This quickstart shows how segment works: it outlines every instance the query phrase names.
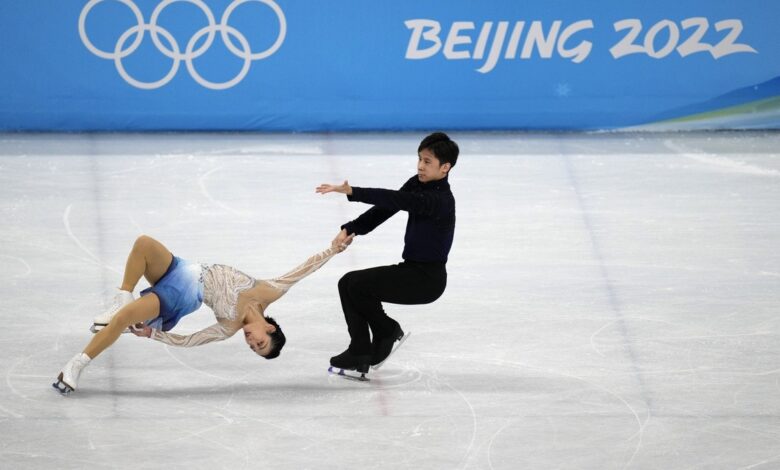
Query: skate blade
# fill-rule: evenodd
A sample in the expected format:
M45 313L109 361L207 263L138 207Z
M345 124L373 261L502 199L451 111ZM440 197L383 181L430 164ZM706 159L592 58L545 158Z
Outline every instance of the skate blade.
M52 383L52 387L56 389L61 395L66 396L75 390L66 383L62 381L63 374L61 372L57 378L57 382Z
M372 369L377 370L394 354L409 337L411 335L411 331L404 334L398 341L393 348L388 356L381 362L375 365L371 366Z
M108 325L100 324L94 324L90 327L90 331L94 334L98 333L100 331ZM132 332L130 328L126 328L122 333L130 333Z
M358 381L363 382L368 382L371 380L365 376L365 373L360 373L360 376L358 376L356 371L355 373L344 371L346 370L338 368L331 366L328 369L328 371L331 375L350 380Z

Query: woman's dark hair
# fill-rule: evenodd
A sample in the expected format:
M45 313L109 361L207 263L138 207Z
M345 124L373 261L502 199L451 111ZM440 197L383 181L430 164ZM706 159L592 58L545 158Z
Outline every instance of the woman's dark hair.
M418 148L418 153L426 149L430 150L441 163L439 164L450 163L451 167L455 167L459 153L459 146L453 141L444 132L434 132L423 139Z
M272 345L271 351L264 357L269 360L275 358L279 356L282 349L286 342L286 338L277 322L271 317L266 317L266 321L276 327L276 331L270 334Z

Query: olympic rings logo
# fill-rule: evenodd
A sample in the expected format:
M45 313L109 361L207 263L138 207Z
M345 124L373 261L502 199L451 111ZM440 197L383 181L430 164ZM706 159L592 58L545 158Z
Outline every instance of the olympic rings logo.
M222 90L230 88L242 81L248 73L253 61L265 59L275 53L284 42L287 26L283 10L272 0L234 0L224 11L220 23L216 23L214 15L208 6L201 0L164 0L154 9L149 24L145 23L142 13L136 4L131 0L117 0L127 6L135 16L137 25L131 27L119 37L113 51L103 51L96 47L90 40L86 33L86 19L93 7L105 0L90 0L82 9L79 19L79 32L82 41L89 51L101 58L113 60L119 74L126 82L135 87L148 90L160 88L170 82L177 73L182 60L186 63L187 69L195 81L204 87L216 90ZM245 36L239 31L228 24L231 15L237 6L252 1L259 2L271 8L279 20L279 33L274 43L264 51L253 53ZM206 17L208 24L193 35L189 40L184 51L170 32L158 24L158 19L162 11L168 6L176 1L183 1L194 4L202 10ZM162 79L152 82L144 82L134 79L125 69L122 60L137 50L141 44L147 31L150 33L153 43L162 54L173 60L172 67ZM196 70L193 61L205 53L211 46L218 31L224 43L230 52L244 61L240 72L232 79L221 83L217 83L206 80ZM205 42L195 50L195 46L203 36L207 36ZM160 35L168 42L169 48L160 39ZM240 47L234 44L231 36L236 39ZM127 46L128 40L134 35L134 40Z

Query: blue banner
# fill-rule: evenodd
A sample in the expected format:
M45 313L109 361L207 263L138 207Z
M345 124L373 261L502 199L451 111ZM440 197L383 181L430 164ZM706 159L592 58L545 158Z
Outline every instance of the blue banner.
M657 1L653 2L546 0L476 2L465 0L366 1L246 0L31 0L0 2L2 46L0 52L0 130L215 130L326 131L438 129L663 129L780 128L780 3L724 0Z

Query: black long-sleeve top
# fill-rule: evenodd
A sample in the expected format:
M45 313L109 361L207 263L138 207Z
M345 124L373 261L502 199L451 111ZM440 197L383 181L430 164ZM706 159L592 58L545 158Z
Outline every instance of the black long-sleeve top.
M415 175L398 190L352 187L352 194L347 200L370 204L374 206L354 220L341 226L350 234L365 235L387 220L400 210L409 212L404 241L405 245L402 256L407 261L446 263L453 242L455 223L455 200L450 188L448 177L422 184Z

